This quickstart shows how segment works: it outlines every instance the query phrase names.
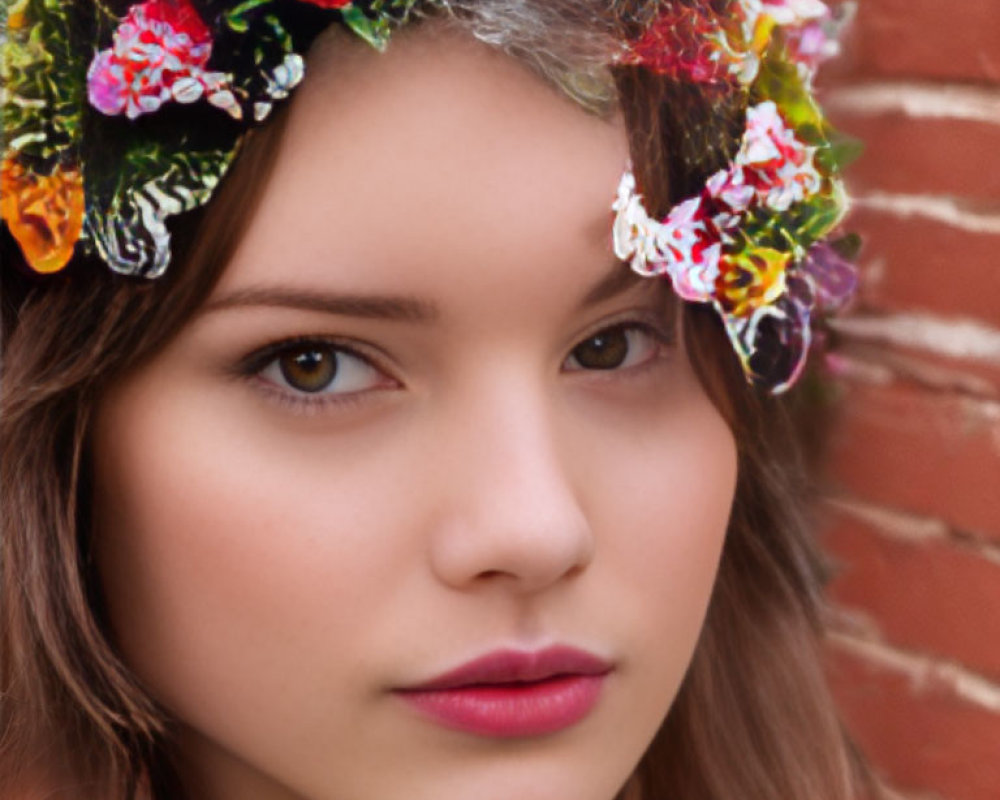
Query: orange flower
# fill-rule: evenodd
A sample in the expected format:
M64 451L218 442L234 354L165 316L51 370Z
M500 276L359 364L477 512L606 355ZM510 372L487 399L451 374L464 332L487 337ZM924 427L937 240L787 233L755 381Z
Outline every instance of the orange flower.
M26 24L26 15L28 0L17 0L8 7L7 28L11 31L16 31L24 28Z
M19 244L30 267L40 273L50 273L58 271L66 265L72 256L75 245L81 234L84 211L84 193L82 175L78 168L58 165L50 176L40 176L26 170L23 165L8 157L0 167L0 214Z

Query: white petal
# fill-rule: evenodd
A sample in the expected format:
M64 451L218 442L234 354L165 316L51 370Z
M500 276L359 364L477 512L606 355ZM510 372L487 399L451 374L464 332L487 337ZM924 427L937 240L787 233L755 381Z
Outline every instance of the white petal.
M181 77L174 81L171 87L171 93L174 100L181 103L191 103L197 101L202 95L204 91L204 87L200 81L193 77Z

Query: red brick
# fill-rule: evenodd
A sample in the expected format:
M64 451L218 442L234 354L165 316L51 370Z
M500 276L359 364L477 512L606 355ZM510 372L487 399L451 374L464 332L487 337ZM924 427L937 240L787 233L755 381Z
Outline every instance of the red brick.
M835 648L830 654L831 683L848 728L878 769L900 788L918 793L931 792L949 800L997 800L1000 791L1000 715L963 701L939 684L914 689L908 676L892 672Z
M862 235L864 242L861 256L862 276L859 298L866 306L882 310L924 310L947 316L975 317L990 324L1000 324L1000 234L973 233L942 223L926 219L902 218L887 213L861 210L852 215L846 226Z
M831 433L830 480L837 486L874 503L942 519L957 528L1000 540L1000 420L960 397L926 391L902 384L872 385L844 382L843 400L838 406L839 419Z
M1000 83L1000 3L990 0L860 0L858 16L853 30L847 41L847 51L841 63L833 62L826 69L829 79L840 81L846 77L912 78Z
M850 115L842 113L834 117L836 127L865 142L865 151L846 173L853 188L864 191L875 189L892 193L950 195L992 202L1000 201L1000 166L996 160L1000 149L1000 124L947 118L916 118L897 113L874 115Z
M886 638L895 644L957 662L1000 682L1000 566L968 548L945 539L905 540L889 536L870 525L840 513L824 536L824 544L838 565L837 575L830 587L831 597L839 604L872 618Z

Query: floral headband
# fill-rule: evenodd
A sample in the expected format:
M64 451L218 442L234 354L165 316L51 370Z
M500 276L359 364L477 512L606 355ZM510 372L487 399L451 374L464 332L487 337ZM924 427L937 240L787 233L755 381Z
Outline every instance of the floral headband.
M825 241L847 212L847 198L837 173L856 148L845 142L837 142L811 92L817 65L839 51L837 37L854 8L843 4L835 15L821 0L731 0L722 11L709 2L673 3L631 46L621 61L640 65L674 79L702 85L707 92L744 95L748 104L744 135L731 165L710 176L701 192L673 207L661 222L648 217L630 171L623 176L615 203L614 245L617 256L628 261L638 274L668 276L676 293L685 300L712 304L719 314L748 379L778 394L791 386L801 374L811 342L811 318L814 312L835 312L848 301L856 286L856 273L849 259L858 244L853 236L831 243Z
M244 0L236 2L177 0L15 0L6 7L5 41L0 42L0 73L5 87L2 108L5 144L0 172L3 196L0 212L32 269L42 273L61 271L79 246L98 255L116 272L153 278L162 274L171 259L167 218L205 204L237 153L244 131L267 116L274 102L285 98L304 76L303 54L314 36L335 17L379 49L385 46L393 23L404 20L418 0ZM217 107L217 118L205 125L204 103Z
M0 174L0 213L31 269L39 273L59 272L79 249L98 255L115 273L152 278L162 275L171 258L167 218L205 205L233 160L246 130L263 119L304 78L303 54L317 33L335 19L380 50L417 5L448 7L444 0L10 0L0 42L4 144ZM648 216L630 170L623 176L614 206L614 251L640 274L667 276L682 299L714 305L750 380L780 393L800 375L810 343L812 313L834 310L848 298L856 280L846 255L848 241L824 243L847 209L838 174L843 154L812 96L812 79L819 62L837 52L836 35L847 15L833 14L821 0L675 0L659 4L658 16L638 26L642 33L624 45L616 63L639 66L711 93L740 98L747 110L743 141L731 165L710 177L701 193L677 205L660 222ZM205 108L217 116L205 125Z

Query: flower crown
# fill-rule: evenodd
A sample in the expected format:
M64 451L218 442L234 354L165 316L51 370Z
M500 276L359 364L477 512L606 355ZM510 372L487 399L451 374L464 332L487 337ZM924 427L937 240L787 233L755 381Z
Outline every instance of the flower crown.
M854 7L843 5L836 16L821 0L732 0L721 10L710 2L673 3L622 56L623 63L642 65L676 80L702 85L705 91L746 97L747 108L744 135L730 166L710 176L700 194L678 203L659 221L648 217L630 170L622 178L615 203L614 249L638 274L668 276L676 293L685 300L712 304L720 316L748 379L778 394L791 386L802 372L811 341L811 318L814 312L833 312L847 302L856 287L856 273L848 258L857 245L852 236L831 244L823 241L845 216L848 201L837 173L854 148L836 140L812 95L812 81L819 63L838 52L837 36Z
M233 160L246 130L263 119L304 78L303 54L316 34L335 19L380 50L417 5L448 7L444 0L10 0L0 42L4 144L0 174L0 213L31 269L41 274L62 271L78 250L96 254L117 273L152 278L163 274L171 258L167 218L205 205ZM658 4L658 16L637 25L641 33L624 47L616 63L640 67L738 101L747 108L745 135L732 164L710 177L701 193L678 204L660 222L648 216L630 170L623 176L615 203L614 248L639 274L667 276L682 299L712 304L717 309L749 379L778 393L792 384L801 371L809 345L812 313L836 309L850 295L856 279L845 256L846 242L823 243L846 212L846 198L837 176L844 154L812 96L812 79L819 62L837 52L836 34L848 15L832 13L821 0L675 0ZM205 107L217 116L204 125Z
M0 41L0 73L5 87L2 108L5 143L0 174L3 196L0 212L33 271L44 273L57 272L68 264L78 246L96 253L116 272L153 278L162 274L170 260L169 217L204 205L232 162L247 128L267 117L274 103L287 97L304 76L303 54L317 33L335 18L380 50L386 46L393 25L406 19L417 0L244 0L232 2L193 0L14 0L7 8L4 41ZM217 107L218 118L205 125L201 103Z

